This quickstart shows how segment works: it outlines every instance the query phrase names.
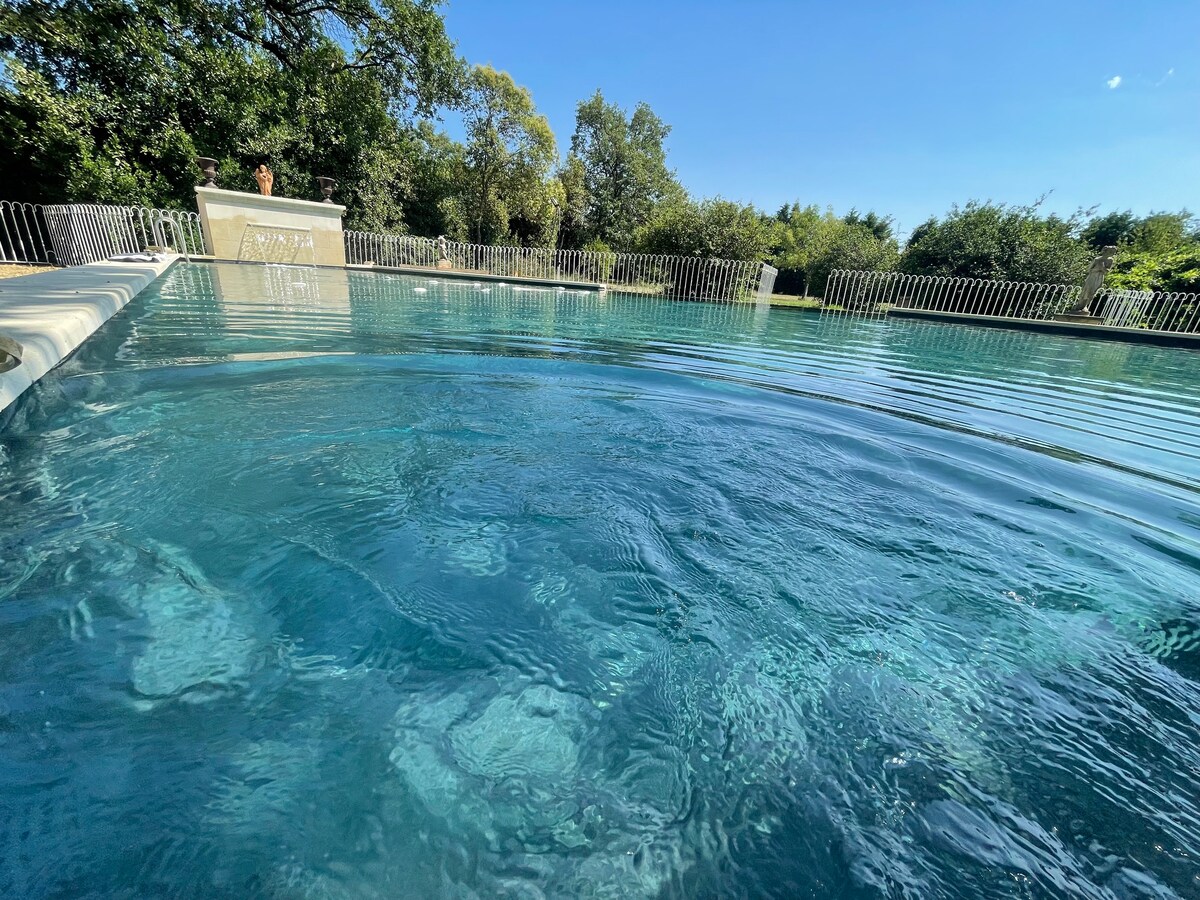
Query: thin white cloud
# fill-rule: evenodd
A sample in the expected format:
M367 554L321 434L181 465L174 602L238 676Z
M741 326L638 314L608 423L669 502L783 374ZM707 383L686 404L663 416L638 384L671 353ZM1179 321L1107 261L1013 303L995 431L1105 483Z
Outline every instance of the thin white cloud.
M1155 83L1154 87L1158 87L1163 84L1175 74L1175 70L1172 66L1161 79Z
M1109 89L1116 89L1122 82L1122 78L1120 75L1116 75L1109 79L1108 79L1106 83Z

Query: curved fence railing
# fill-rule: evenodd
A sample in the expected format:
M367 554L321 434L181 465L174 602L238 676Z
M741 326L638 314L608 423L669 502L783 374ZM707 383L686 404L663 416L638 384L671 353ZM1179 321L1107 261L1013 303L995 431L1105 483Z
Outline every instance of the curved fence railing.
M711 258L482 245L445 241L445 257L439 241L428 238L349 231L344 234L347 262L362 265L437 268L440 262L453 270L510 277L598 283L627 292L711 301L765 300L773 290L776 270L765 263ZM44 205L0 201L0 262L73 266L98 261L120 254L140 252L151 246L170 247L186 256L206 253L199 216L196 212L95 204Z
M452 271L500 276L602 284L620 291L678 298L717 301L764 299L772 292L777 271L765 263L711 258L482 245L447 241L440 248L438 240L420 237L347 231L345 237L347 263L359 265L436 268L440 261Z
M104 259L119 254L140 252L151 246L169 247L186 256L204 253L204 243L198 213L131 206L113 206L92 204L46 205L44 213L60 265L79 265Z
M45 265L54 264L58 259L51 241L43 207L34 204L5 201L0 201L0 263L27 263Z
M886 313L890 308L1004 318L1046 320L1069 311L1079 299L1081 287L1077 285L1062 285L884 272L834 270L829 276L822 307L824 311L872 315ZM1103 289L1091 304L1092 313L1103 318L1106 325L1189 333L1200 332L1200 294Z
M93 204L44 205L0 201L0 262L69 266L95 262L115 255L140 252L151 246L169 247L186 256L205 253L198 213L133 206L116 206Z

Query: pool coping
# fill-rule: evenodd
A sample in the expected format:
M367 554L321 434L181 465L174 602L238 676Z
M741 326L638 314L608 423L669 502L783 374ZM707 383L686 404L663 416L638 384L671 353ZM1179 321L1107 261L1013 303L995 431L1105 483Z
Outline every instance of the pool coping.
M180 259L179 255L163 255L158 262L106 261L0 280L0 334L19 342L22 348L21 363L14 368L0 374L0 413L4 412L30 387L72 353L107 321Z
M987 316L965 313L942 312L891 306L887 311L888 316L899 318L923 320L951 324L960 324L1028 331L1113 341L1120 341L1200 350L1200 334L1161 331L1101 325L1092 325L1044 320Z
M389 272L471 282L489 282L541 287L562 287L567 289L606 292L609 287L603 283L540 278L520 276L505 276L475 271L399 265L391 266L348 264L346 268L352 271L377 272Z

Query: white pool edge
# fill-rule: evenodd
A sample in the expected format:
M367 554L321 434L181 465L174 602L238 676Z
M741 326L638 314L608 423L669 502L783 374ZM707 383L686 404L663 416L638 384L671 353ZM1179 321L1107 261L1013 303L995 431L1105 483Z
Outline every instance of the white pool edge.
M21 365L0 374L0 412L7 410L25 391L61 362L144 289L181 258L172 254L157 262L126 262L108 261L0 280L0 334L19 342L23 349Z

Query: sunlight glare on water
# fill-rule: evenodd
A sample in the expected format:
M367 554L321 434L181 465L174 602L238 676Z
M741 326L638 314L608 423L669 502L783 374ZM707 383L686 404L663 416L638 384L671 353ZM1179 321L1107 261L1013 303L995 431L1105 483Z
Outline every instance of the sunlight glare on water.
M366 273L251 266L177 265L20 402L0 441L3 530L0 599L0 896L473 897L512 896L1183 897L1200 895L1200 358L1191 352L1012 332Z

